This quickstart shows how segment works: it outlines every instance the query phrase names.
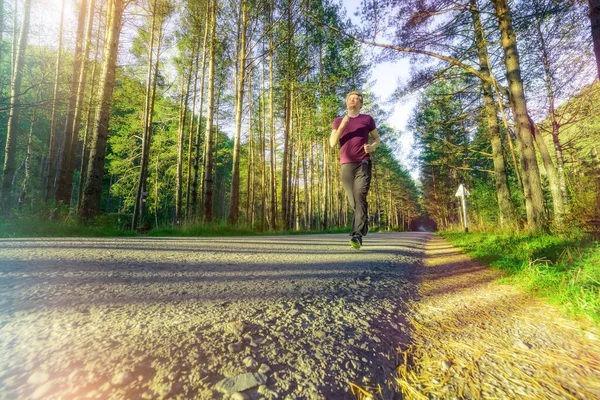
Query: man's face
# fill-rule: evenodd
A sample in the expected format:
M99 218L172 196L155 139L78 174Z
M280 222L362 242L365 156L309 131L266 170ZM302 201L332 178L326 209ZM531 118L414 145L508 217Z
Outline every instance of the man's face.
M353 94L346 99L346 103L348 110L360 110L362 106L362 101L360 96L355 94Z

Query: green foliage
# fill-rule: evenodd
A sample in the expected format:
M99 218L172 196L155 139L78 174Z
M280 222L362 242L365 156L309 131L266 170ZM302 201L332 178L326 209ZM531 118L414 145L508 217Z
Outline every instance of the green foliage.
M459 221L458 206L454 196L456 189L462 183L468 185L468 175L464 168L467 164L469 153L469 138L467 134L463 113L463 107L460 96L455 94L458 90L457 82L445 81L439 81L429 86L416 108L411 119L410 126L419 153L418 162L421 172L421 181L423 193L423 206L429 216L441 226L446 227Z
M600 242L587 235L577 232L562 235L538 234L515 232L498 233L488 232L462 233L445 231L440 235L481 262L508 272L507 282L519 285L533 294L546 297L552 302L561 306L566 311L575 315L583 315L600 324Z
M43 237L98 237L121 236L136 236L136 232L120 229L117 216L105 215L97 217L92 223L83 223L79 221L74 217L68 214L66 209L57 211L52 219L48 219L48 208L39 208L37 209L28 209L22 212L19 216L9 219L0 219L0 238Z

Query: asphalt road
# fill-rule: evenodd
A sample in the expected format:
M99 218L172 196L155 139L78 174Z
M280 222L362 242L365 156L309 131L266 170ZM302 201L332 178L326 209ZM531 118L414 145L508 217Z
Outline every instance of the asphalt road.
M430 233L381 233L367 235L361 252L349 248L347 235L317 235L215 238L77 238L1 239L0 249L0 399L59 398L159 398L336 399L365 397L367 392L375 398L399 398L393 379L398 350L410 342L410 332L404 316L416 295L416 274Z

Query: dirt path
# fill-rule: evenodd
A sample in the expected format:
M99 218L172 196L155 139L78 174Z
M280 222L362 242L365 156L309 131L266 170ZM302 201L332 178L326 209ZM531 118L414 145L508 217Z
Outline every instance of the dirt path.
M494 283L498 273L470 261L440 239L426 233L369 234L362 252L351 251L345 235L226 238L0 239L0 399L192 399L366 399L368 393L379 399L401 399L400 386L409 397L474 398L598 398L599 354L598 332L562 318L556 309L511 288Z
M437 236L432 236L426 247L425 269L421 270L420 300L411 316L412 343L405 355L413 363L399 368L401 384L408 398L435 398L600 399L600 345L598 329L562 317L559 309L510 286L497 283L500 272L480 265Z

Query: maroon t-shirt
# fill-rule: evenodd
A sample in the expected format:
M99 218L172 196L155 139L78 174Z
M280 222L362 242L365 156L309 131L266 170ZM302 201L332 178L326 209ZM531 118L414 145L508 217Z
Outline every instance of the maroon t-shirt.
M376 127L375 121L370 115L364 114L360 114L355 117L351 117L348 123L345 127L340 137L340 160L341 164L357 162L370 159L370 156L364 150L364 145L368 143L369 132L373 131ZM339 117L334 120L332 127L335 131L338 129L344 117Z

